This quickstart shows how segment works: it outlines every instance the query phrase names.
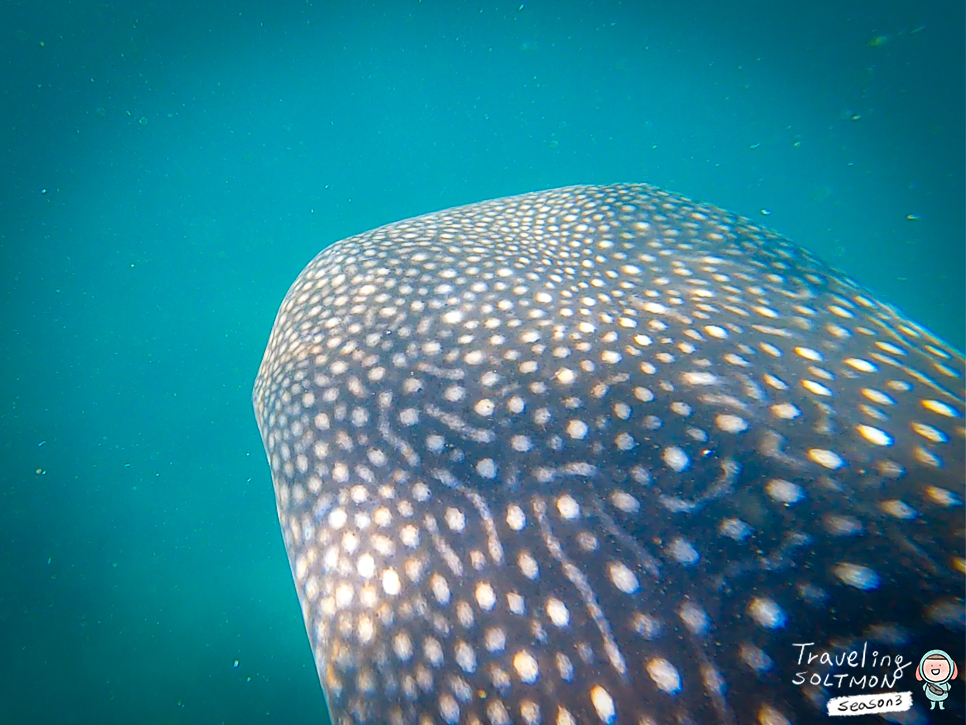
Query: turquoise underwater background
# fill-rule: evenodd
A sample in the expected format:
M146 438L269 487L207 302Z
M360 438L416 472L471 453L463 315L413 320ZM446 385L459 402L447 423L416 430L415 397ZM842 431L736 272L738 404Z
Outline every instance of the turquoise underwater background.
M324 707L278 527L269 473L253 418L249 393L278 304L301 268L330 242L401 218L486 198L575 183L645 181L736 211L791 237L962 349L964 344L964 4L947 0L681 2L320 2L5 2L0 5L0 630L0 723L142 723L146 725L325 722Z

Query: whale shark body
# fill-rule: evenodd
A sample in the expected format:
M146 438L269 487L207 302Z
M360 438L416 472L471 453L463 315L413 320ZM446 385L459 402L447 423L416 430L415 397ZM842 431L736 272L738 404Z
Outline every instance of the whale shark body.
M323 689L333 723L536 725L706 723L772 725L825 722L828 699L863 692L910 689L918 655L938 646L964 662L964 356L851 280L777 234L727 212L645 185L577 186L479 203L398 222L324 248L299 276L282 303L254 386L254 408L272 470L281 527ZM963 704L949 700L945 714L915 706L891 717L908 723L963 716ZM841 655L863 656L859 667Z

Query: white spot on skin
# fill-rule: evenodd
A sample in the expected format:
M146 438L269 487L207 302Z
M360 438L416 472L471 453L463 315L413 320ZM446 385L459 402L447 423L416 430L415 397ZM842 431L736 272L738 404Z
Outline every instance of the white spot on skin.
M457 616L461 624L466 628L470 628L474 622L474 614L471 605L464 601L459 601L456 606Z
M379 467L386 465L388 458L383 450L377 449L370 449L368 452L368 456L369 460L374 466Z
M773 660L760 648L749 643L743 643L739 649L739 654L742 659L751 669L760 674L771 670L774 665Z
M681 620L692 634L702 636L706 634L710 627L710 620L705 610L700 606L691 601L687 601L681 607L678 613Z
M880 509L885 513L898 519L905 520L910 520L917 517L917 512L910 506L901 500L895 499L880 502Z
M524 435L514 435L511 439L511 447L518 452L528 452L532 447L532 443L529 437Z
M932 412L946 417L953 418L960 417L960 415L957 411L947 404L937 400L926 399L922 401L922 406L926 409Z
M358 633L359 641L364 644L370 642L374 634L374 625L370 617L366 616L360 618L358 625Z
M681 679L678 670L667 660L663 658L654 658L649 660L646 666L647 671L652 680L659 689L669 694L674 694L681 690Z
M780 606L770 598L760 597L753 598L748 606L748 612L752 619L761 626L770 629L774 629L781 628L786 623L786 617Z
M848 358L843 362L847 365L858 371L868 373L877 371L877 367L873 364L863 359L855 358Z
M802 347L796 347L795 352L801 357L810 361L822 361L823 357L819 352L810 348Z
M882 422L889 420L889 416L884 412L871 406L862 403L858 406L861 411L874 420Z
M558 707L557 715L555 725L577 725L576 721L571 713L563 707Z
M654 400L654 395L650 389L643 387L635 387L634 392L635 398L643 402L650 402Z
M919 435L935 443L947 442L948 438L943 432L931 426L916 422L911 424L912 430Z
M496 476L497 467L495 461L490 458L484 458L477 463L476 468L478 474L484 478L491 479Z
M763 704L757 711L757 722L761 725L792 725L792 721L788 718L780 711L771 705L767 704Z
M566 627L569 623L569 611L563 602L556 598L552 597L547 600L546 607L547 614L555 626L560 627Z
M342 538L342 545L347 553L352 554L358 546L359 541L359 537L352 532L346 532Z
M561 368L556 374L556 378L559 383L566 385L572 384L576 379L576 375L572 370L565 368Z
M492 700L487 705L487 716L491 725L511 725L510 716L503 703L498 700Z
M863 527L860 521L855 518L850 516L832 515L828 515L823 518L823 521L826 531L833 536L850 536L862 533Z
M520 705L520 712L523 719L524 725L541 725L540 709L539 705L531 700L523 700Z
M458 385L451 385L444 390L443 397L450 402L457 402L461 400L465 397L465 388Z
M808 456L811 460L828 469L833 470L840 468L844 465L844 461L839 455L832 451L825 449L821 449L814 448L808 450Z
M801 412L796 406L790 403L779 403L771 406L770 410L774 416L780 419L787 420L793 419L799 416Z
M718 528L719 534L723 535L736 541L742 541L748 537L752 532L751 527L747 524L739 519L735 518L728 518L721 521Z
M447 725L455 725L459 722L460 714L459 706L454 697L448 693L445 693L439 697L439 709L440 713Z
M357 564L357 570L361 577L368 579L374 575L375 571L375 562L372 556L368 554L364 554L359 557Z
M348 518L347 514L342 508L337 508L330 512L328 519L329 526L333 529L338 530L344 526Z
M804 497L804 490L798 485L782 479L772 479L766 485L766 491L770 498L777 502L787 505L795 504Z
M612 504L617 508L627 513L636 513L640 507L640 503L634 496L622 491L615 491L610 498Z
M946 489L935 486L928 486L926 489L926 494L931 501L939 506L950 507L961 505L962 501L954 493Z
M457 644L455 649L456 661L463 671L467 673L472 673L476 671L477 663L475 653L472 647L466 642L461 640Z
M380 534L374 534L371 539L373 548L380 554L386 557L392 556L395 552L395 543L389 538Z
M382 579L382 585L383 589L387 595L394 596L399 593L401 586L400 578L394 569L388 569L383 572Z
M931 467L936 468L942 467L942 460L935 454L921 446L916 446L913 451L913 454L918 462Z
M463 318L463 313L459 310L450 310L441 315L441 319L444 323L452 325L458 324Z
M399 632L393 639L393 650L397 657L402 661L407 661L411 659L413 652L412 642L408 634L404 632Z
M769 374L765 374L762 379L771 387L780 390L787 390L788 386L785 382L773 375Z
M809 380L802 380L801 385L808 391L818 396L827 397L832 395L832 391L825 386L815 381Z
M613 699L607 690L600 685L596 685L591 690L591 700L599 718L606 725L610 725L615 722L616 716L616 711Z
M673 559L685 566L691 566L699 560L700 555L691 543L686 539L682 537L678 537L673 540L668 547L668 551Z
M580 420L575 419L568 422L566 429L567 434L574 439L584 439L589 431L587 424Z
M875 571L867 567L844 562L837 565L833 570L836 576L845 584L864 591L878 588L880 582L880 578Z
M401 542L406 546L410 548L415 548L419 542L419 532L416 526L411 524L407 524L400 529L399 537Z
M870 400L880 405L893 405L894 401L891 397L877 390L869 388L863 388L862 391L863 395Z
M445 511L445 519L448 526L454 532L464 532L466 522L464 514L458 509L450 507Z
M508 507L506 517L507 524L513 531L519 531L523 529L526 524L526 517L522 509L518 506L514 504Z
M335 594L335 599L336 607L340 609L348 607L351 603L354 597L354 589L349 583L341 583L336 587Z
M612 562L609 566L608 572L612 583L624 593L632 593L638 590L639 586L639 582L637 576L625 565L621 562Z
M558 672L561 678L562 679L567 682L573 682L574 670L572 662L568 656L558 652L555 658Z
M539 668L536 660L527 650L522 650L513 657L513 666L521 680L525 683L530 684L536 681L539 674Z
M719 414L715 420L716 427L723 431L736 434L747 430L748 426L747 422L739 416L730 414Z
M504 650L506 643L506 634L502 628L495 627L488 629L485 635L485 646L489 652L498 652Z
M408 578L416 583L421 579L423 571L423 560L419 558L410 558L404 562L403 567Z
M671 446L664 449L662 454L662 458L666 465L674 471L679 473L687 468L689 461L688 457L682 449L676 446Z
M881 349L889 353L896 355L906 355L906 352L902 349L891 343L883 341L876 341L875 345Z
M486 582L477 583L475 590L475 597L480 608L486 611L492 610L496 602L496 596L492 587Z
M615 445L618 450L625 451L632 450L636 443L632 435L622 431L615 439Z
M580 515L580 505L570 496L565 494L557 499L557 508L562 518L569 520L577 519Z
M495 410L495 405L493 401L489 399L483 399L478 401L474 407L474 411L479 415L483 417L491 417Z
M706 690L716 696L724 696L727 689L727 682L721 671L713 665L709 665L702 666L702 677Z
M863 438L874 445L883 446L891 446L893 442L892 437L883 431L877 428L867 425L861 424L856 426L856 429Z
M425 658L435 667L439 667L443 662L443 651L439 641L431 637L424 639L423 650Z
M532 580L536 579L539 573L539 568L535 559L529 553L524 551L518 555L518 565L522 573L528 578Z
M431 578L430 585L437 601L442 604L448 603L450 599L450 589L448 583L444 577L438 574L434 574Z

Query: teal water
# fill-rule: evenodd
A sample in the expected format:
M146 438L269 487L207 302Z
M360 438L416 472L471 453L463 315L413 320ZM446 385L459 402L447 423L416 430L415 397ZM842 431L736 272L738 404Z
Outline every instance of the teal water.
M68 3L0 5L0 422L0 723L321 723L324 707L277 524L271 482L252 414L249 392L278 304L298 272L326 243L394 220L485 198L574 183L646 181L735 211L774 228L848 273L956 346L964 347L964 7L951 2L516 2Z

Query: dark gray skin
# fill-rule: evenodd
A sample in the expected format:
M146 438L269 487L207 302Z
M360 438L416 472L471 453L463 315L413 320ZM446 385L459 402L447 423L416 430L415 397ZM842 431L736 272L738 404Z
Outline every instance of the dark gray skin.
M564 188L476 204L404 221L332 244L303 271L283 301L254 387L254 407L273 473L282 529L328 708L335 723L827 723L826 700L865 691L908 690L920 653L938 647L963 662L964 500L963 356L850 280L776 234L726 212L645 185ZM865 669L809 664L808 655L853 650L866 656ZM872 690L831 684L842 673L889 678ZM943 714L914 703L912 718L963 717L962 701L951 697Z

